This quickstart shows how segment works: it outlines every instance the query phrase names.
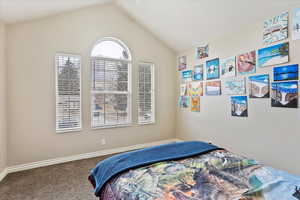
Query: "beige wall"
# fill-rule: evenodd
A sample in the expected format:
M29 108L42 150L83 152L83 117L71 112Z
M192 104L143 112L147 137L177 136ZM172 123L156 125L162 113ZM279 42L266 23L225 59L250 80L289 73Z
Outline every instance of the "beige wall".
M0 20L0 173L6 166L6 154L7 150L6 145L6 72L5 53L5 47L6 43L5 36L5 26Z
M100 150L156 141L174 137L175 128L176 86L176 78L174 68L176 64L176 57L175 53L125 14L118 8L111 4L96 6L52 17L7 26L8 56L8 120L9 133L8 138L8 162L9 166L48 159L96 151ZM132 52L133 56L133 102L136 102L137 92L137 65L139 61L155 62L156 72L156 121L155 125L136 126L124 128L90 130L90 101L89 76L90 72L89 61L89 54L95 42L105 36L112 36L120 39L128 45ZM57 52L80 54L82 58L83 72L82 76L83 84L83 131L60 134L55 133L55 76L54 57ZM133 118L136 122L136 104L133 103ZM107 145L101 145L101 138L106 138Z
M194 113L177 109L177 137L188 140L195 140L209 141L233 151L261 161L269 165L300 175L300 158L299 154L300 128L300 109L276 108L271 108L271 99L248 99L249 105L249 118L243 118L231 117L231 113L230 96L226 95L220 96L207 96L201 97L201 113ZM235 34L210 43L210 59L218 57L223 58L240 54L262 47L262 31L263 21L255 25L249 25L248 30L240 30ZM300 40L290 42L290 63L300 63ZM200 63L199 60L195 61L195 52L193 48L185 52L181 52L180 55L188 55L188 66L192 66L196 63ZM256 74L269 73L271 80L273 80L272 69L274 67L258 68ZM179 81L180 73L178 73L178 78L177 82L178 90L177 94L179 94Z

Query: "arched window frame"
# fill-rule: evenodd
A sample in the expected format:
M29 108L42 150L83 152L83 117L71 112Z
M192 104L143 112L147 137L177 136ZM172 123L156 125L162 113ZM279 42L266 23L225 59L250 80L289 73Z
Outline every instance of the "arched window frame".
M100 40L97 41L93 46L90 53L91 63L91 117L91 125L92 129L112 128L115 127L130 126L132 123L132 55L130 50L124 42L123 42L119 39L111 37L105 37ZM104 122L104 124L95 126L93 122L93 116L94 112L93 107L94 106L93 101L93 94L96 92L93 89L93 80L94 82L93 72L94 68L93 67L93 61L95 60L101 60L105 62L107 61L128 63L127 64L128 68L127 73L128 73L127 82L127 91L96 91L97 92L95 93L104 94L127 94L127 118L126 122L123 123L107 124ZM126 52L128 56L128 59L118 59L109 57L99 56L92 56L92 53L95 47L101 43L106 41L111 41L116 43L122 47Z

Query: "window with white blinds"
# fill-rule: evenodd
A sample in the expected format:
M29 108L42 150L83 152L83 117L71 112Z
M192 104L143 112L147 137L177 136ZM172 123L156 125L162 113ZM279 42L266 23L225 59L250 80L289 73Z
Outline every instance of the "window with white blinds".
M139 80L138 84L139 90L138 89L139 94L138 103L138 122L139 124L143 124L154 123L155 121L155 114L154 109L155 111L154 105L155 101L154 90L154 64L150 63L140 63L139 66L139 73L138 80Z
M56 54L55 58L56 66L56 132L65 132L70 131L77 130L81 129L82 124L81 115L81 57L77 55L60 54Z
M131 70L131 60L129 51L124 44L117 40L110 39L106 39L97 44L92 51L91 62L92 75L91 92L92 97L91 108L91 124L92 128L100 128L110 126L117 126L129 124L131 123L131 78L130 74Z

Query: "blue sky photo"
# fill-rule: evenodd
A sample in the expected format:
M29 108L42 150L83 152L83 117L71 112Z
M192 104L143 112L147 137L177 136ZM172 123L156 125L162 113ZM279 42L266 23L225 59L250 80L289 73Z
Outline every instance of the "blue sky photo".
M255 82L266 83L266 85L269 81L269 75L267 74L263 74L265 75L261 75L253 76L249 77L250 80Z
M232 102L238 104L247 105L247 97L245 96L233 96L235 97L231 97Z
M275 90L276 90L283 93L297 93L298 91L298 81L292 81L290 82L284 82L276 83L272 83L272 89Z

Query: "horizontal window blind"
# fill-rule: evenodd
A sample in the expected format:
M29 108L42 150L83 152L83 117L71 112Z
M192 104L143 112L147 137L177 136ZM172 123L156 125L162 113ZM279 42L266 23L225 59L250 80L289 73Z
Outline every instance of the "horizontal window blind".
M92 74L92 82L91 86L92 100L91 104L92 116L91 115L92 120L91 124L93 128L97 128L107 126L111 126L127 124L131 122L130 109L130 88L129 73L130 61L114 59L107 58L93 57L91 58Z
M139 65L138 88L139 86L138 93L139 91L138 106L138 123L143 124L150 123L154 123L155 119L154 106L154 64L150 63L140 63Z
M62 132L81 129L81 67L81 57L76 55L57 54L55 58L56 66L56 132Z

